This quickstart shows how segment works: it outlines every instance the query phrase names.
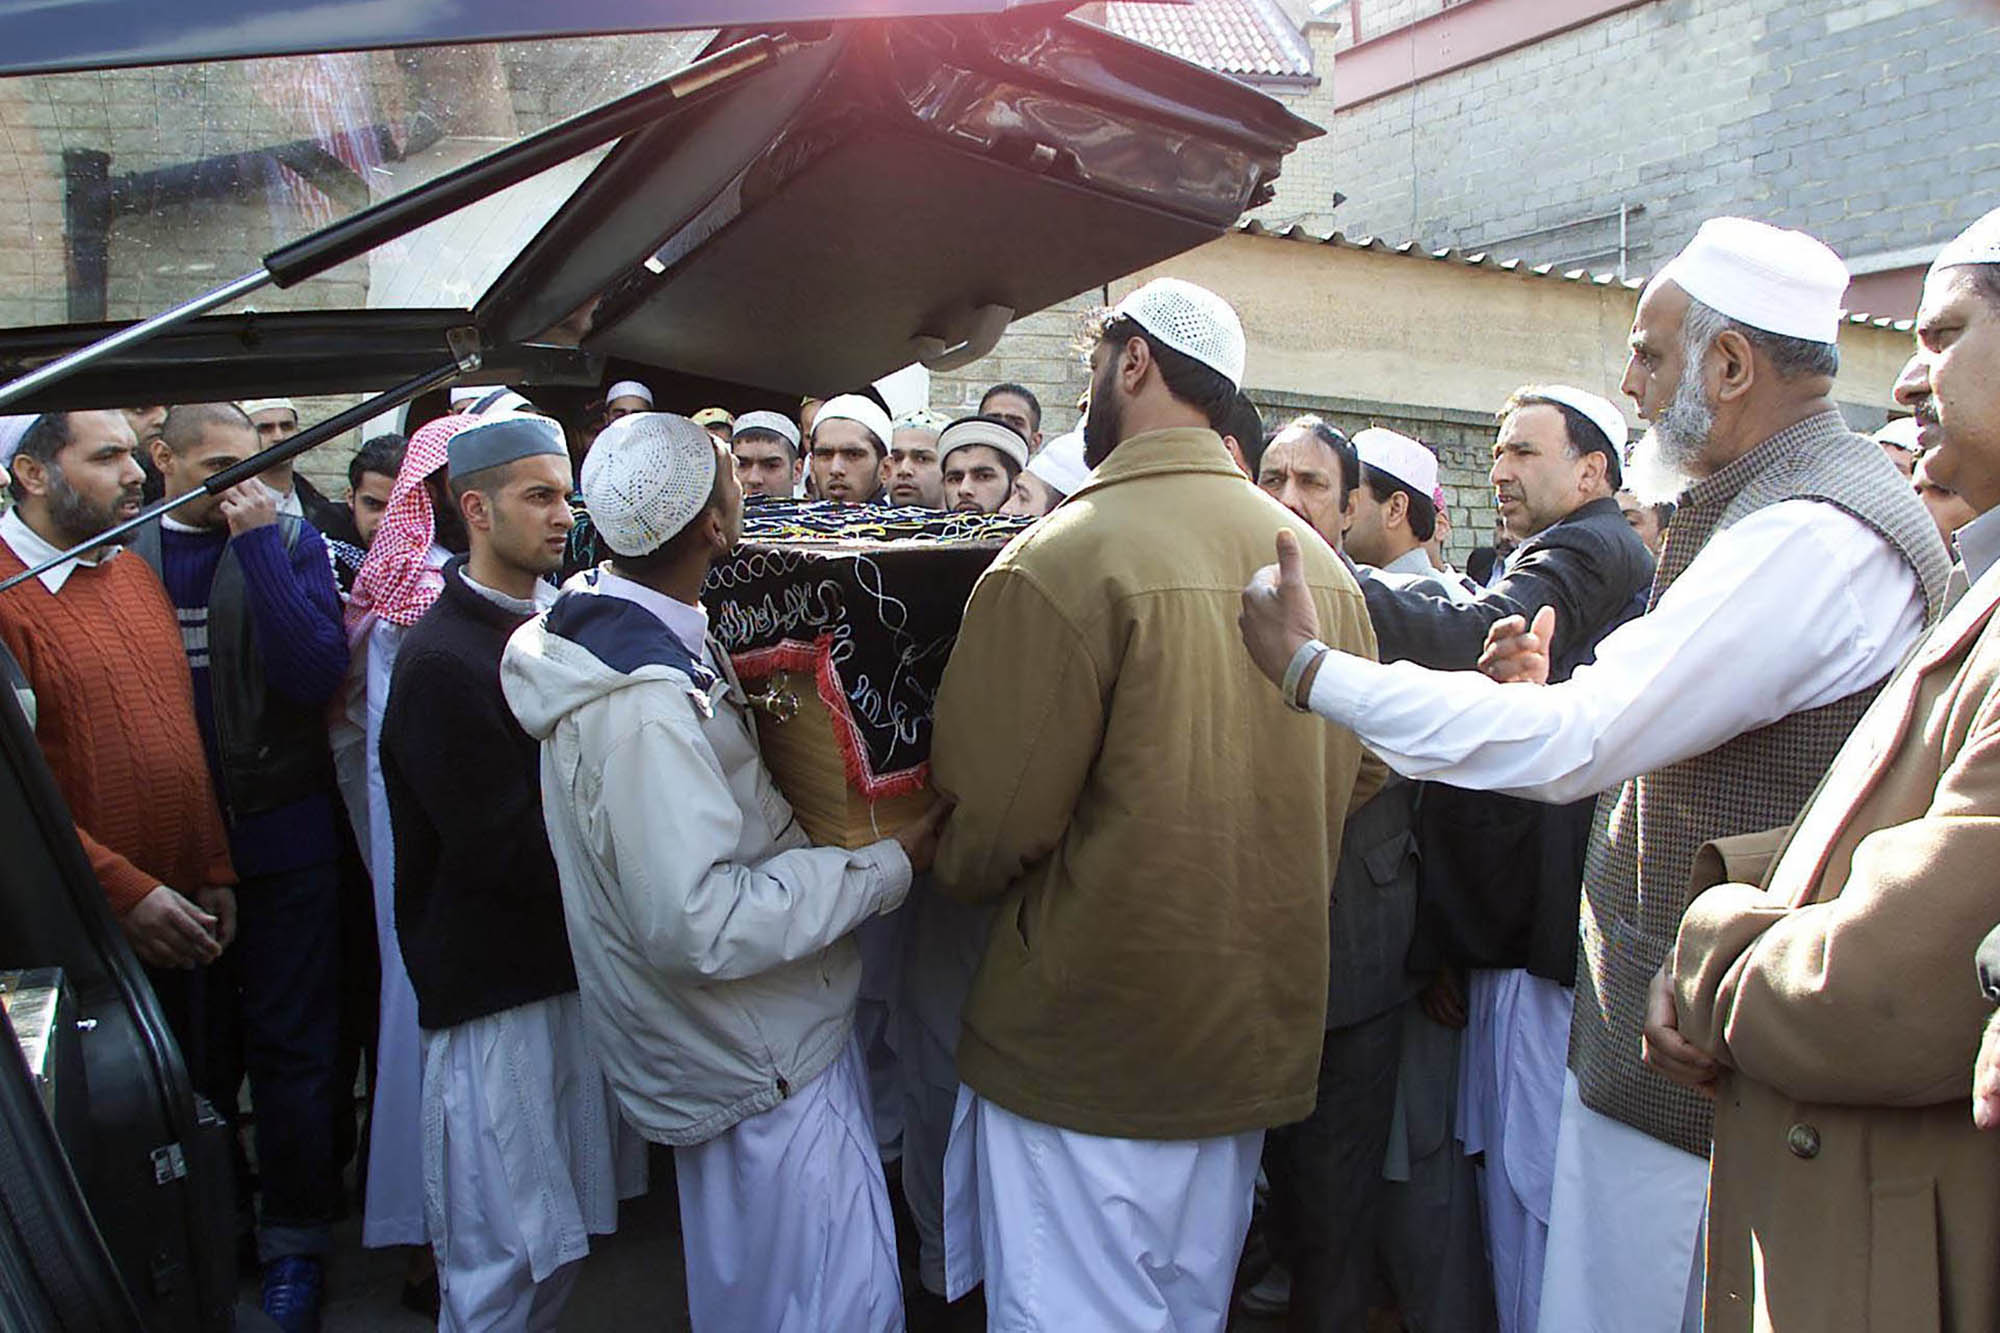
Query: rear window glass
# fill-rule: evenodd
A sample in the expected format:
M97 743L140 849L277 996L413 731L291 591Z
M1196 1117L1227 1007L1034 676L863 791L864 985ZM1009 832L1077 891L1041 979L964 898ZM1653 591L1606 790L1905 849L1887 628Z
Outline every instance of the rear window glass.
M654 81L693 58L712 34L683 32L265 58L0 78L0 252L0 324L9 327L145 317L255 268L264 252L563 119ZM265 288L232 310L469 306L607 151L607 145L286 292Z

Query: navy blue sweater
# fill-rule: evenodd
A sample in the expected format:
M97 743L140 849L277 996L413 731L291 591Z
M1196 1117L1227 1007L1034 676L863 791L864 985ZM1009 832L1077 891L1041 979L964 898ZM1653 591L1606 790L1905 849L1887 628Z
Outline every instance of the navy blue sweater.
M395 921L398 940L417 1001L420 1027L437 1030L575 989L577 982L566 931L560 884L542 815L538 743L521 729L501 691L500 662L508 637L526 620L465 586L462 556L446 566L444 590L399 646L381 729L380 760L395 846Z
M311 525L302 525L298 541L288 553L277 525L266 525L233 539L268 686L295 702L314 709L328 704L345 677L349 656L325 544ZM164 526L161 532L161 577L177 613L192 677L195 708L212 777L221 792L223 779L209 673L208 612L210 589L224 549L233 541L226 528L190 532ZM336 860L335 808L329 791L268 811L236 817L229 830L232 857L239 875L248 878Z

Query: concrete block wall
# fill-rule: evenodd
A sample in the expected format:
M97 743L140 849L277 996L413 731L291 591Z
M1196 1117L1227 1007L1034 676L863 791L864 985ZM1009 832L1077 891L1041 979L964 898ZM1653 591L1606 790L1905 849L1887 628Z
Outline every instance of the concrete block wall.
M1644 210L1630 219L1629 272L1641 276L1665 261L1708 215L1737 212L1815 231L1851 258L1937 243L2000 201L1999 87L1984 76L2000 57L2000 28L1989 11L1954 0L1866 0L1804 5L1775 0L1656 0L1338 113L1329 136L1342 167L1339 229L1443 246L1486 247L1541 262L1566 262L1595 251L1590 268L1610 269L1617 238L1615 220L1540 237L1506 238L1636 203ZM1380 6L1369 4L1363 34L1381 33Z
M1329 231L1338 225L1334 195L1345 190L1346 167L1337 138L1330 133L1304 143L1285 159L1272 202L1248 214L1270 226L1302 225L1317 232ZM1330 132L1335 125L1334 78L1336 43L1345 30L1338 24L1315 20L1304 27L1319 85L1303 90L1273 88L1264 90L1300 117Z
M1446 409L1415 409L1410 406L1296 394L1253 393L1269 431L1277 429L1294 417L1308 412L1321 417L1351 437L1355 432L1373 426L1385 427L1424 442L1437 454L1451 526L1445 554L1460 569L1473 546L1490 544L1497 515L1488 475L1497 424L1489 415Z

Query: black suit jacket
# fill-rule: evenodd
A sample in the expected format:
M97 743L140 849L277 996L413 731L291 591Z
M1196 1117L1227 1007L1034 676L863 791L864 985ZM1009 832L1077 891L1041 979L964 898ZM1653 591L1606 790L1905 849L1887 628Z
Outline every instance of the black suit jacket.
M1627 609L1635 593L1651 585L1654 561L1611 498L1591 501L1521 545L1502 580L1466 606L1422 590L1394 587L1363 568L1360 580L1383 661L1407 660L1438 669L1467 669L1476 665L1490 626L1510 615L1531 619L1543 605L1554 605L1557 614L1551 680L1564 679L1589 656L1594 644Z
M1574 982L1578 909L1583 861L1596 798L1559 806L1425 782L1419 797L1414 826L1421 862L1416 929L1409 955L1411 969L1429 972L1444 966L1521 967L1568 985ZM1418 589L1397 588L1363 570L1360 578L1383 661L1409 660L1440 669L1473 669L1491 626L1509 615L1531 619L1546 604L1557 610L1550 679L1563 680L1592 657L1597 643L1616 626L1643 609L1654 562L1612 499L1592 501L1522 544L1503 579L1466 606Z

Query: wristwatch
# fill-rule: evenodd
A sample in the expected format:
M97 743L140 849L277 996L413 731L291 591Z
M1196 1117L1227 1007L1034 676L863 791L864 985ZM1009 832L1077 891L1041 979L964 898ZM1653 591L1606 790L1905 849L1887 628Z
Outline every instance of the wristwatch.
M1287 667L1280 684L1281 694L1286 705L1293 710L1302 713L1310 711L1309 707L1298 699L1300 682L1311 665L1330 650L1329 645L1313 637L1306 641L1296 650Z

